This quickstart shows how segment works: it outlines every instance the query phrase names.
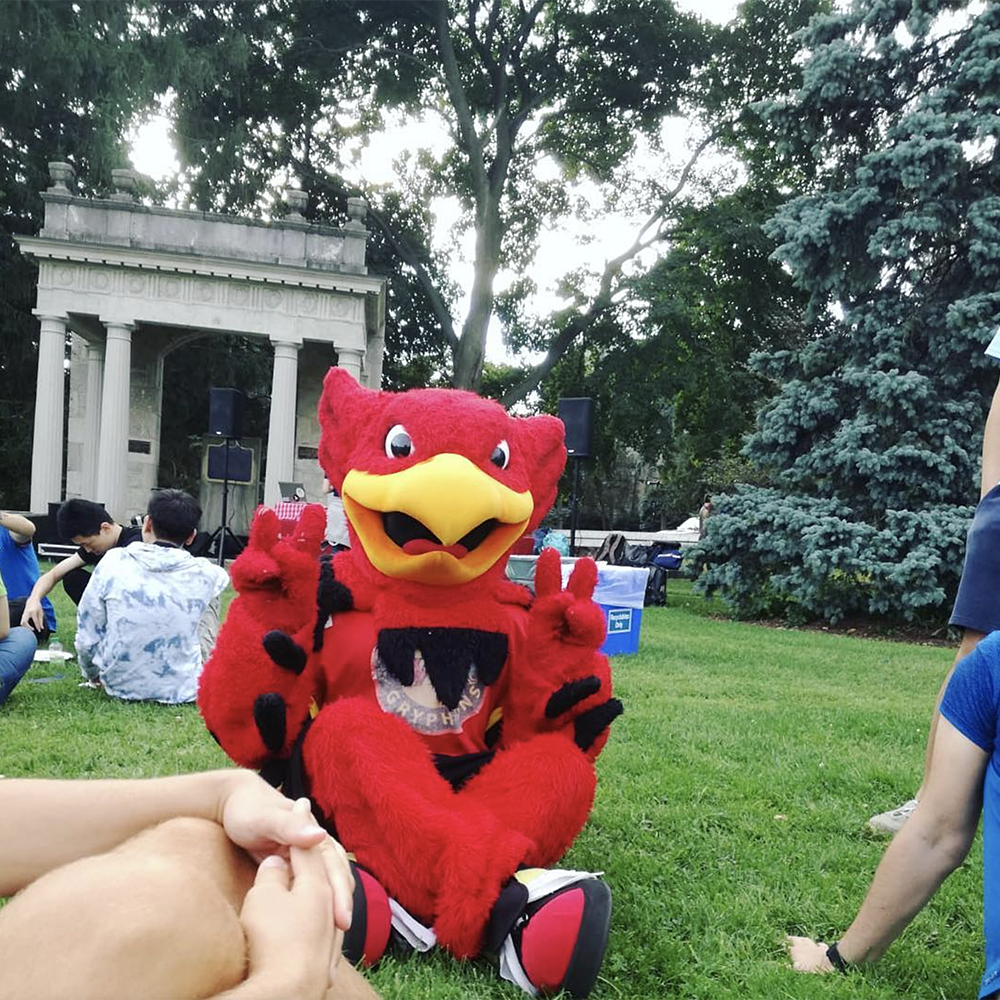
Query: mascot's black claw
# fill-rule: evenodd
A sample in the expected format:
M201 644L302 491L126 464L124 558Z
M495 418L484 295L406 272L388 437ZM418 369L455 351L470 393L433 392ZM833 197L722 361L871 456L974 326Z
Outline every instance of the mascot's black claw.
M272 630L265 634L262 644L265 650L276 665L298 675L304 670L307 658L306 652L285 632L278 630Z
M600 689L601 683L600 679L595 676L584 677L566 683L554 693L548 700L545 711L545 716L550 719L554 718L566 712L582 701L594 694Z
M613 698L581 714L574 722L575 734L575 741L582 751L587 751L598 737L624 710L620 700Z
M259 695L255 700L253 710L253 716L262 740L266 748L273 753L279 752L283 747L286 736L286 703L280 694L273 692L269 692Z

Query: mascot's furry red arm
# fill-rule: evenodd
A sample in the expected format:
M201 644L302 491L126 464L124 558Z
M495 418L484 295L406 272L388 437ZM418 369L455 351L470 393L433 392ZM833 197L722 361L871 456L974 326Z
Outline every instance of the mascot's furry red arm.
M380 886L418 921L433 926L431 937L460 957L498 950L503 974L526 988L586 995L598 973L611 905L605 885L590 877L558 877L536 892L525 869L546 868L562 857L590 814L595 784L593 762L622 706L612 696L608 659L598 651L604 637L604 615L591 599L597 573L591 560L581 560L563 591L558 556L550 550L538 559L535 598L503 576L506 558L515 540L538 525L553 502L565 459L562 423L553 417L511 418L498 404L458 390L417 390L395 395L364 390L341 369L330 370L320 405L320 461L342 497L353 547L319 558L326 518L321 507L308 508L290 537L281 537L274 512L259 511L247 549L232 566L235 599L200 684L199 704L208 728L234 760L283 782L287 794L308 794L316 811L365 869L357 900L368 915L352 933L354 950L371 961L384 946L389 922L376 916Z

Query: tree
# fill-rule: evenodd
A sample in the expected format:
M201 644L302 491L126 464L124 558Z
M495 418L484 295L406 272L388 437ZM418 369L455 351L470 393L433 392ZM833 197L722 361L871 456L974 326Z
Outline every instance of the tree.
M76 167L84 192L110 187L110 171L125 161L121 139L132 117L152 103L155 93L165 85L154 76L163 61L154 57L155 40L133 30L149 16L149 3L90 2L82 5L68 2L33 3L26 0L9 0L0 6L0 175L0 345L0 504L24 509L28 506L32 423L37 365L37 323L32 314L38 269L18 253L12 234L35 234L42 224L41 190L49 186L47 161L67 160Z
M698 510L706 491L720 488L744 464L736 460L740 442L753 423L759 406L773 395L776 383L750 367L749 358L757 351L798 348L807 335L803 317L806 297L771 255L777 244L762 229L783 199L770 185L749 181L732 193L677 214L671 250L646 273L630 283L627 301L593 331L587 344L570 349L542 388L542 407L553 410L559 396L590 396L597 402L596 462L587 484L597 493L621 494L610 486L621 471L615 467L628 448L658 472L658 510L642 515L648 526L674 525Z
M745 453L776 478L775 489L742 489L722 499L696 560L705 590L719 589L745 613L787 612L835 620L853 612L900 616L939 615L957 584L966 530L974 501L983 422L995 372L982 354L1000 318L1000 8L937 0L863 0L845 12L816 17L799 40L808 54L802 88L790 99L765 109L786 163L815 171L812 189L779 209L770 227L784 259L809 297L808 315L818 334L801 352L779 351L757 358L758 371L782 384L780 392L762 413Z
M695 17L678 13L670 0L599 0L595 3L489 0L317 4L295 0L270 0L262 3L179 3L162 6L160 30L190 57L175 81L177 132L191 194L201 208L254 209L269 185L293 172L309 191L312 217L335 215L348 194L364 193L380 239L421 291L422 307L434 316L435 333L451 356L451 383L464 388L481 388L487 329L493 315L510 307L510 294L498 303L496 284L501 268L516 274L531 273L539 232L571 210L565 180L587 176L611 191L625 184L622 164L641 138L657 153L664 116L680 113L693 72L706 58L709 33ZM669 185L651 187L649 218L634 244L609 263L556 326L541 331L546 358L507 390L505 402L524 398L572 343L590 331L611 306L625 263L667 235L670 212L691 178L691 164ZM437 115L451 136L440 156L424 151L400 164L401 185L388 191L344 181L344 142L380 129L402 113ZM445 279L448 261L431 252L429 203L441 194L457 198L475 238L473 278L465 317L455 317L457 294ZM542 182L534 168L543 157L559 163L560 176ZM386 335L393 353L404 346L391 329ZM530 278L516 285L520 297L530 288Z

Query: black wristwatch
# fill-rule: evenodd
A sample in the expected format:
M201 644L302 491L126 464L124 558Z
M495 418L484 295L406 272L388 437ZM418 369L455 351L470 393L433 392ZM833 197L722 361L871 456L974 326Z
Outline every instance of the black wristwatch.
M839 951L838 942L829 946L826 952L826 956L833 966L839 971L844 974L848 973L849 969L848 963L844 960Z

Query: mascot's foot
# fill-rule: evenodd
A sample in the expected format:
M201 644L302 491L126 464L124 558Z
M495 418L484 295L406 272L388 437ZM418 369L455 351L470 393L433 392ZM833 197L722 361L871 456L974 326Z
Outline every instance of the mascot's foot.
M355 881L352 925L345 935L342 947L344 956L353 964L361 963L369 967L377 963L390 947L398 954L429 951L437 944L435 933L407 911L395 900L390 898L384 888L372 874L352 861L351 868Z
M371 874L352 862L351 867L355 882L353 898L353 915L351 927L345 934L342 947L344 956L353 964L362 963L367 966L373 966L384 954L390 938L392 916L389 898L384 888Z
M513 920L513 925L499 945L501 977L516 984L532 996L556 994L564 990L575 998L586 998L595 984L607 945L611 911L611 889L594 875L581 872L531 869L519 872L503 891L494 909L488 934L490 945L496 944L496 935L511 922L511 909L520 902L520 912Z

